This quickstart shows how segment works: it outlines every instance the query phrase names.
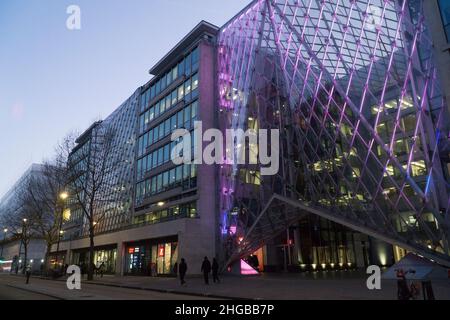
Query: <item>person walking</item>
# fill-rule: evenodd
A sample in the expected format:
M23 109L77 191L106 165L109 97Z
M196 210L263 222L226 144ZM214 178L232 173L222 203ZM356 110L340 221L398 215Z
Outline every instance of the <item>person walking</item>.
M31 275L31 266L29 263L26 267L26 284L29 284L29 280Z
M187 265L184 258L182 258L178 267L178 272L180 277L180 281L182 286L186 284L185 279L184 281L187 270Z
M411 294L409 290L406 278L406 272L402 269L396 270L397 274L396 275L398 280L397 281L397 294L398 300L408 300L411 298Z
M212 268L213 282L216 283L220 283L220 281L218 275L219 269L219 265L216 259L217 258L213 258Z
M101 278L103 278L103 275L105 271L105 264L103 261L98 268L98 272L100 273Z
M201 272L203 272L205 284L208 285L209 283L209 274L211 271L211 264L207 257L205 256L204 260L201 267Z

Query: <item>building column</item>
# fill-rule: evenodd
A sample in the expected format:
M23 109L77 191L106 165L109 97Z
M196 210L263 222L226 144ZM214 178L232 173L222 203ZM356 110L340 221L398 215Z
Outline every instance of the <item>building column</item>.
M118 276L123 276L124 274L125 246L123 242L118 242L117 244L116 267L115 274Z
M301 264L303 263L303 259L301 254L300 239L299 224L296 224L293 230L294 244L294 251L293 256L294 254L294 259L293 264Z

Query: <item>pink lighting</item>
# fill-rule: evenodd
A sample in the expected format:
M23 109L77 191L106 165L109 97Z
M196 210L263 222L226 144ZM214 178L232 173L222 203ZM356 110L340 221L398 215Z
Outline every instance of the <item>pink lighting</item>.
M390 218L403 220L402 213L407 211L420 216L426 212L431 213L436 223L444 222L437 202L431 200L430 195L443 194L442 203L450 203L443 173L439 168L439 146L444 136L448 135L448 122L436 69L433 63L433 47L424 24L423 1L373 1L369 0L337 1L255 0L222 29L219 39L218 74L219 110L230 111L220 113L222 129L246 129L246 121L250 116L261 123L265 121L274 126L283 126L283 117L294 117L296 142L287 141L300 159L286 160L294 169L293 176L306 170L310 176L302 188L317 196L302 195L301 199L292 199L359 227L364 219L364 227L372 231L386 228L394 241L404 241ZM282 231L276 223L266 228L270 221L265 215L253 224L239 229L246 241L234 241L236 262L257 243L267 241L269 234ZM240 170L231 164L221 167L221 186L228 188L221 196L221 206L229 212L246 198L241 186L248 187L236 173ZM259 214L270 198L256 196L257 204L253 214ZM442 235L424 226L430 240L442 243ZM380 21L373 25L369 11L374 5L378 8ZM255 115L251 109L270 110L270 117ZM282 182L284 189L297 188L285 178ZM418 250L431 251L418 241L412 241ZM267 177L262 185L270 186L274 181ZM429 110L434 110L437 119L430 117ZM275 219L285 219L271 211ZM294 241L288 238L287 245L292 246ZM427 182L419 183L418 176ZM287 152L281 156L289 159Z
M241 274L244 275L257 275L260 273L257 271L253 268L247 263L242 259L240 261Z

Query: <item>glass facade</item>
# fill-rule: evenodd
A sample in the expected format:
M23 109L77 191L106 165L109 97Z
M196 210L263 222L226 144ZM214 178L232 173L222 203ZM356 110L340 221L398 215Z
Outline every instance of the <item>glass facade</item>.
M197 89L196 88L198 81L198 76L196 75L190 76L198 70L199 66L199 48L195 48L170 69L160 76L153 83L141 96L140 104L141 106L140 110L142 112L147 109L148 105L157 97L159 98L157 103L153 105L154 115L156 111L157 113L156 117L162 114L178 101L183 99L188 100L194 96L188 96ZM184 93L179 94L179 90L183 91L183 85L175 89L163 97L159 97L171 84L182 77L191 77L190 79L183 83L184 87Z
M96 234L114 231L123 227L131 222L131 209L133 204L134 188L134 164L136 145L136 135L137 125L136 116L139 106L140 88L103 121L97 122L76 140L78 144L72 152L69 158L69 164L71 168L73 181L70 182L69 205L71 214L68 220L64 222L64 228L70 231L65 234L65 239L74 239L88 235L89 231L89 224L83 213L80 202L84 201L84 192L82 186L91 183L90 179L92 171L88 169L91 164L95 150L99 150L105 132L112 132L113 145L114 151L108 158L106 166L112 170L106 170L102 182L101 189L97 191L97 198L101 199L94 212L95 230ZM96 177L98 183L99 179L97 170Z
M448 191L439 158L439 140L448 134L445 103L434 63L433 50L423 16L423 1L377 1L359 0L342 3L287 0L255 1L220 29L218 44L219 121L222 129L246 129L256 120L263 129L280 129L280 175L262 176L260 185L245 172L262 172L259 166L235 164L221 166L220 201L223 240L225 247L225 260L233 261L255 252L270 235L280 234L289 225L299 220L300 213L306 211L364 230L368 234L389 239L390 243L402 246L436 260L448 261L450 234L439 227L447 220L441 213L448 211ZM242 209L235 215L236 208L244 208L250 195L255 197L255 204L250 210L260 215L256 221ZM335 252L318 247L314 254L318 260L327 262ZM382 14L376 25L368 20L366 13L378 9ZM445 13L447 1L441 1L441 10Z
M178 205L173 205L166 209L156 210L151 211L147 213L136 216L133 219L133 225L143 225L156 223L164 221L176 219L181 217L185 217L192 218L198 217L197 213L196 202L191 202Z
M443 25L447 39L447 42L450 43L450 1L446 0L438 0L439 7L441 15Z
M142 209L148 207L147 200L156 195L160 195L174 188L181 188L185 190L197 188L197 165L175 165L171 163L171 153L178 141L169 141L163 144L174 130L181 128L189 130L194 139L194 121L200 120L199 115L199 88L200 48L196 47L183 55L173 63L171 68L155 76L150 85L141 95L137 149L135 199L135 206L140 207L136 212L132 222L133 225L151 224L179 218L198 218L196 202L176 205L171 205L169 198L164 201L170 207L160 210L151 210L141 214ZM162 165L166 169L162 171L158 170ZM192 145L193 150L196 145ZM157 173L153 173L156 168ZM153 147L157 143L157 147Z
M174 275L174 266L178 259L178 244L176 236L171 238L157 239L151 239L139 242L126 244L126 249L125 274L132 275L144 275L148 276L167 275Z
M96 248L94 251L94 263L97 268L104 262L104 273L109 274L114 274L116 271L117 251L116 247L110 246L102 248ZM88 266L89 256L89 249L86 248L84 249L73 250L72 259L71 263L80 266L85 265L83 266Z

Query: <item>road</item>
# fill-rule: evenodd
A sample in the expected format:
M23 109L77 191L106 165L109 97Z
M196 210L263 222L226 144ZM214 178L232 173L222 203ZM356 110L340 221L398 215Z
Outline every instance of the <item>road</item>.
M7 274L0 274L0 300L202 300L207 298L189 295L175 294L143 290L94 285L82 282L81 290L68 290L64 281L58 281L46 280L35 278L30 278L30 284L25 285L25 278L14 276Z

